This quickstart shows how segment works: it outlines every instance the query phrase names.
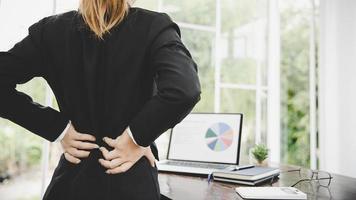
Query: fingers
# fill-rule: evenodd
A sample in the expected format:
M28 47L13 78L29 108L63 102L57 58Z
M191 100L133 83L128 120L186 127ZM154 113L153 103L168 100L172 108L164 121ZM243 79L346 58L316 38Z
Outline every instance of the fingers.
M106 172L106 173L111 174L116 174L125 172L130 169L133 165L135 163L131 162L126 162L124 163L118 167L112 169L108 169Z
M103 139L104 143L105 141L109 146L114 147L116 146L117 141L108 137L104 137Z
M99 148L99 146L97 144L88 142L77 141L73 141L72 143L72 147L79 149L89 150L97 148Z
M79 150L75 148L72 148L72 147L68 149L67 152L68 153L77 158L87 158L89 156L90 152L88 151Z
M102 159L99 159L100 164L106 168L111 169L118 167L124 163L124 160L120 158L115 158L117 159L114 159L110 161Z
M80 133L76 132L76 135L75 133L73 137L75 140L88 141L93 141L93 143L96 139L94 136L87 134Z
M66 151L64 154L66 160L72 163L77 164L81 162L81 160L80 159L76 158L68 153Z
M108 156L109 152L105 147L100 147L99 149L102 153L104 157L106 160L110 160Z
M100 147L96 144L91 142L95 142L95 137L89 134L80 133L76 131L74 127L71 124L69 131L65 135L61 141L61 143L64 153L66 160L73 163L77 163L81 162L80 158L86 158L89 156L90 152L89 150ZM84 142L86 141L91 141L89 142Z
M102 153L104 157L106 160L110 160L120 157L120 155L116 149L112 150L113 151L109 151L104 147L100 147L99 149Z

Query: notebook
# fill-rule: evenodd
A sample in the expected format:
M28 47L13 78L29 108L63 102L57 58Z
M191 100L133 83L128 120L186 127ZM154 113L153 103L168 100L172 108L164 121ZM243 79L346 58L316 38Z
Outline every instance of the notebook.
M269 177L274 176L278 176L280 172L281 171L277 168L264 167L260 167L256 166L258 167L253 167L251 168L233 171L229 171L225 170L221 171L217 171L213 172L214 179L219 178L233 179L237 180L250 181L255 181Z
M215 177L214 178L215 181L219 181L233 183L247 185L253 186L261 184L272 180L272 179L277 177L279 175L273 175L268 177L267 177L257 180L253 181L249 181L234 179L225 178Z

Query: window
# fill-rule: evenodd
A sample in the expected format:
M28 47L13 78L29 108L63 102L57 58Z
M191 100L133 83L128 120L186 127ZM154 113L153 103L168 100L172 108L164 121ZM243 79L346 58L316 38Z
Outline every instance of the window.
M193 111L204 112L241 112L245 114L241 158L242 163L248 162L248 150L256 143L267 143L269 122L268 117L268 112L275 112L269 105L272 100L267 98L276 92L269 94L271 88L281 92L280 106L281 110L280 118L281 134L280 141L272 136L270 140L278 140L274 143L280 144L281 148L271 146L276 153L275 157L281 157L281 162L306 166L316 166L316 125L311 119L315 119L316 99L315 93L311 92L316 89L315 80L315 73L317 53L316 34L316 13L318 9L318 3L311 0L297 1L286 0L272 5L276 1L256 0L221 1L217 0L208 1L200 0L191 1L185 0L176 1L168 0L162 0L154 3L158 6L156 10L167 12L181 26L183 41L192 53L199 66L199 74L202 85L202 99ZM275 70L268 68L268 60L273 57L280 59L280 89L270 85L269 80L273 79L271 75ZM165 157L165 149L167 148L168 134L162 136L158 141L161 151L161 156ZM276 37L281 43L280 54L271 50L269 41ZM277 17L270 17L269 13L276 13ZM268 30L274 28L279 29L274 31ZM312 155L313 163L309 163ZM309 82L314 78L314 83ZM271 65L272 68L279 66Z
M193 1L185 0L174 1L170 0L163 0L158 3L160 11L167 12L180 26L182 30L182 40L191 52L199 68L199 74L202 86L202 98L193 111L200 112L228 112L226 113L240 112L244 113L245 117L242 137L241 162L248 163L248 150L257 142L265 142L266 138L266 128L267 82L266 73L267 69L266 60L267 30L267 1L263 0L257 0L253 1L249 0L233 1L197 0ZM166 147L160 149L161 156L165 158L165 154L169 136L163 135L163 139L159 138L158 147Z
M315 94L310 96L312 90L316 90L315 80L316 78L315 72L311 72L316 66L316 35L315 19L316 11L313 7L313 1L309 0L297 1L289 0L285 0L280 3L281 25L281 110L282 114L281 129L282 134L281 141L281 162L303 166L316 168L316 137L315 122L311 124L311 118L316 118L314 108L309 106L316 104Z
M249 163L249 149L256 143L267 143L272 140L276 145L270 145L272 154L282 162L304 166L316 166L317 131L315 122L316 96L312 91L316 89L315 80L315 69L317 65L316 21L318 8L317 1L311 0L294 1L290 0L279 1L275 0L136 0L135 6L168 13L179 25L182 31L182 40L191 52L198 65L202 89L202 98L192 112L235 112L244 113L244 119L240 163ZM0 119L0 177L9 173L14 176L9 183L0 183L0 195L6 199L39 199L46 186L58 161L61 150L58 144L50 143L8 121ZM46 16L78 9L79 0L40 0L34 1L0 0L0 51L6 51L27 34L28 26ZM35 101L59 109L53 95L43 79L34 79L25 85L21 85L17 88L32 96ZM157 141L161 158L165 158L170 134L166 132ZM274 109L281 107L281 118L272 119ZM16 191L19 186L26 189L26 198ZM281 131L280 142L278 134L271 130ZM275 97L280 91L281 99ZM279 47L279 41L281 45L279 54ZM280 82L275 80L276 76Z

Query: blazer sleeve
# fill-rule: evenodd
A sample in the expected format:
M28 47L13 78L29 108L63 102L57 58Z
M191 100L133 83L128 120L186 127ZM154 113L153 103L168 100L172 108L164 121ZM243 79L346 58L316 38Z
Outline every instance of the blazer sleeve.
M151 30L148 36L153 39L149 46L149 51L148 55L149 65L152 69L154 77L153 77L157 87L157 93L147 102L139 113L134 118L129 125L131 131L136 142L141 146L148 146L157 138L168 129L173 127L187 116L200 99L201 89L198 74L198 69L189 52L181 41L179 27L170 19L168 15L162 13L159 17L154 20L151 26Z
M44 60L42 45L41 41L45 18L28 27L28 35L6 52L0 52L0 117L7 119L44 138L50 141L54 141L66 127L68 121L63 114L49 107L47 107L33 101L31 97L26 94L16 90L16 85L25 83L35 77L46 77L46 68Z

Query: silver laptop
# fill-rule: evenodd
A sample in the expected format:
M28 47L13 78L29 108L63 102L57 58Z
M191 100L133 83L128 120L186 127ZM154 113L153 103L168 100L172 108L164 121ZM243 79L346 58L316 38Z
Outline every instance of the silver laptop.
M201 175L207 175L214 171L226 169L235 169L239 162L239 154L240 150L243 115L239 113L235 114L226 113L191 113L171 130L169 145L167 155L167 159L159 161L157 165L159 171L173 172L194 174Z

